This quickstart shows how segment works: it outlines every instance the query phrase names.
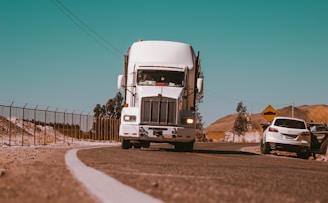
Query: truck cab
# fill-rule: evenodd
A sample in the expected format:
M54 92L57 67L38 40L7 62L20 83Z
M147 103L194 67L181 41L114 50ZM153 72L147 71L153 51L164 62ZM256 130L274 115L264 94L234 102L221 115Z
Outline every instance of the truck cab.
M199 54L196 56L191 46L185 43L166 41L140 41L135 43L129 48L125 58L124 75L118 76L118 89L124 90L124 106L122 110L119 134L122 140L122 149L149 147L151 142L164 143L169 143L174 145L176 150L181 151L192 151L195 140L196 123L195 110L195 105L196 95L202 91L203 87L203 80L200 76L200 63Z

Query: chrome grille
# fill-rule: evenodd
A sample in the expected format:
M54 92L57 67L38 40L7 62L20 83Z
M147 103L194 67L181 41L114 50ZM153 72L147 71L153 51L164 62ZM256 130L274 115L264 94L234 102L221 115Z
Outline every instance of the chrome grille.
M141 123L143 124L158 125L175 125L176 123L176 100L174 99L163 97L157 96L159 97L146 97L142 99L141 116Z

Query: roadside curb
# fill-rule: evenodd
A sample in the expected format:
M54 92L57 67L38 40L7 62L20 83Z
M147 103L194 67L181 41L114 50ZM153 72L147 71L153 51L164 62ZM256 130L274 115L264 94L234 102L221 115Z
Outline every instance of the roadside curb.
M78 159L77 154L78 149L72 149L67 152L65 156L65 162L67 167L75 178L84 185L91 195L95 197L99 202L110 203L108 202L115 203L117 202L122 203L134 202L153 203L158 203L163 201L152 197L135 189L124 184L109 176L104 173L86 165Z
M260 151L260 147L258 146L253 146L249 147L245 147L241 148L241 151L246 152L257 154L261 154Z

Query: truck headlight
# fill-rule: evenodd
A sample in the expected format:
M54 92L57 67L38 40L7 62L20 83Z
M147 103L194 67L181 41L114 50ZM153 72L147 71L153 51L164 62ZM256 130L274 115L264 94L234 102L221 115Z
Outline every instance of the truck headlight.
M136 116L134 115L124 115L124 118L123 116L124 121L136 121Z
M180 117L179 121L179 126L184 127L190 128L194 128L196 123L196 116L195 111L187 110L181 110L179 113L179 117Z
M186 121L187 124L193 124L194 123L194 119L192 118L187 118Z
M190 125L194 124L194 118L182 118L181 120L181 124L187 125L185 124Z

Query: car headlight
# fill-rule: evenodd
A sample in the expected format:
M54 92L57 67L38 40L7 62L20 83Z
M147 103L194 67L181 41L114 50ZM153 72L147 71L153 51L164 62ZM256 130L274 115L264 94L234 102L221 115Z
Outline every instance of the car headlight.
M124 121L136 121L136 116L134 115L124 115L124 118L123 116Z

